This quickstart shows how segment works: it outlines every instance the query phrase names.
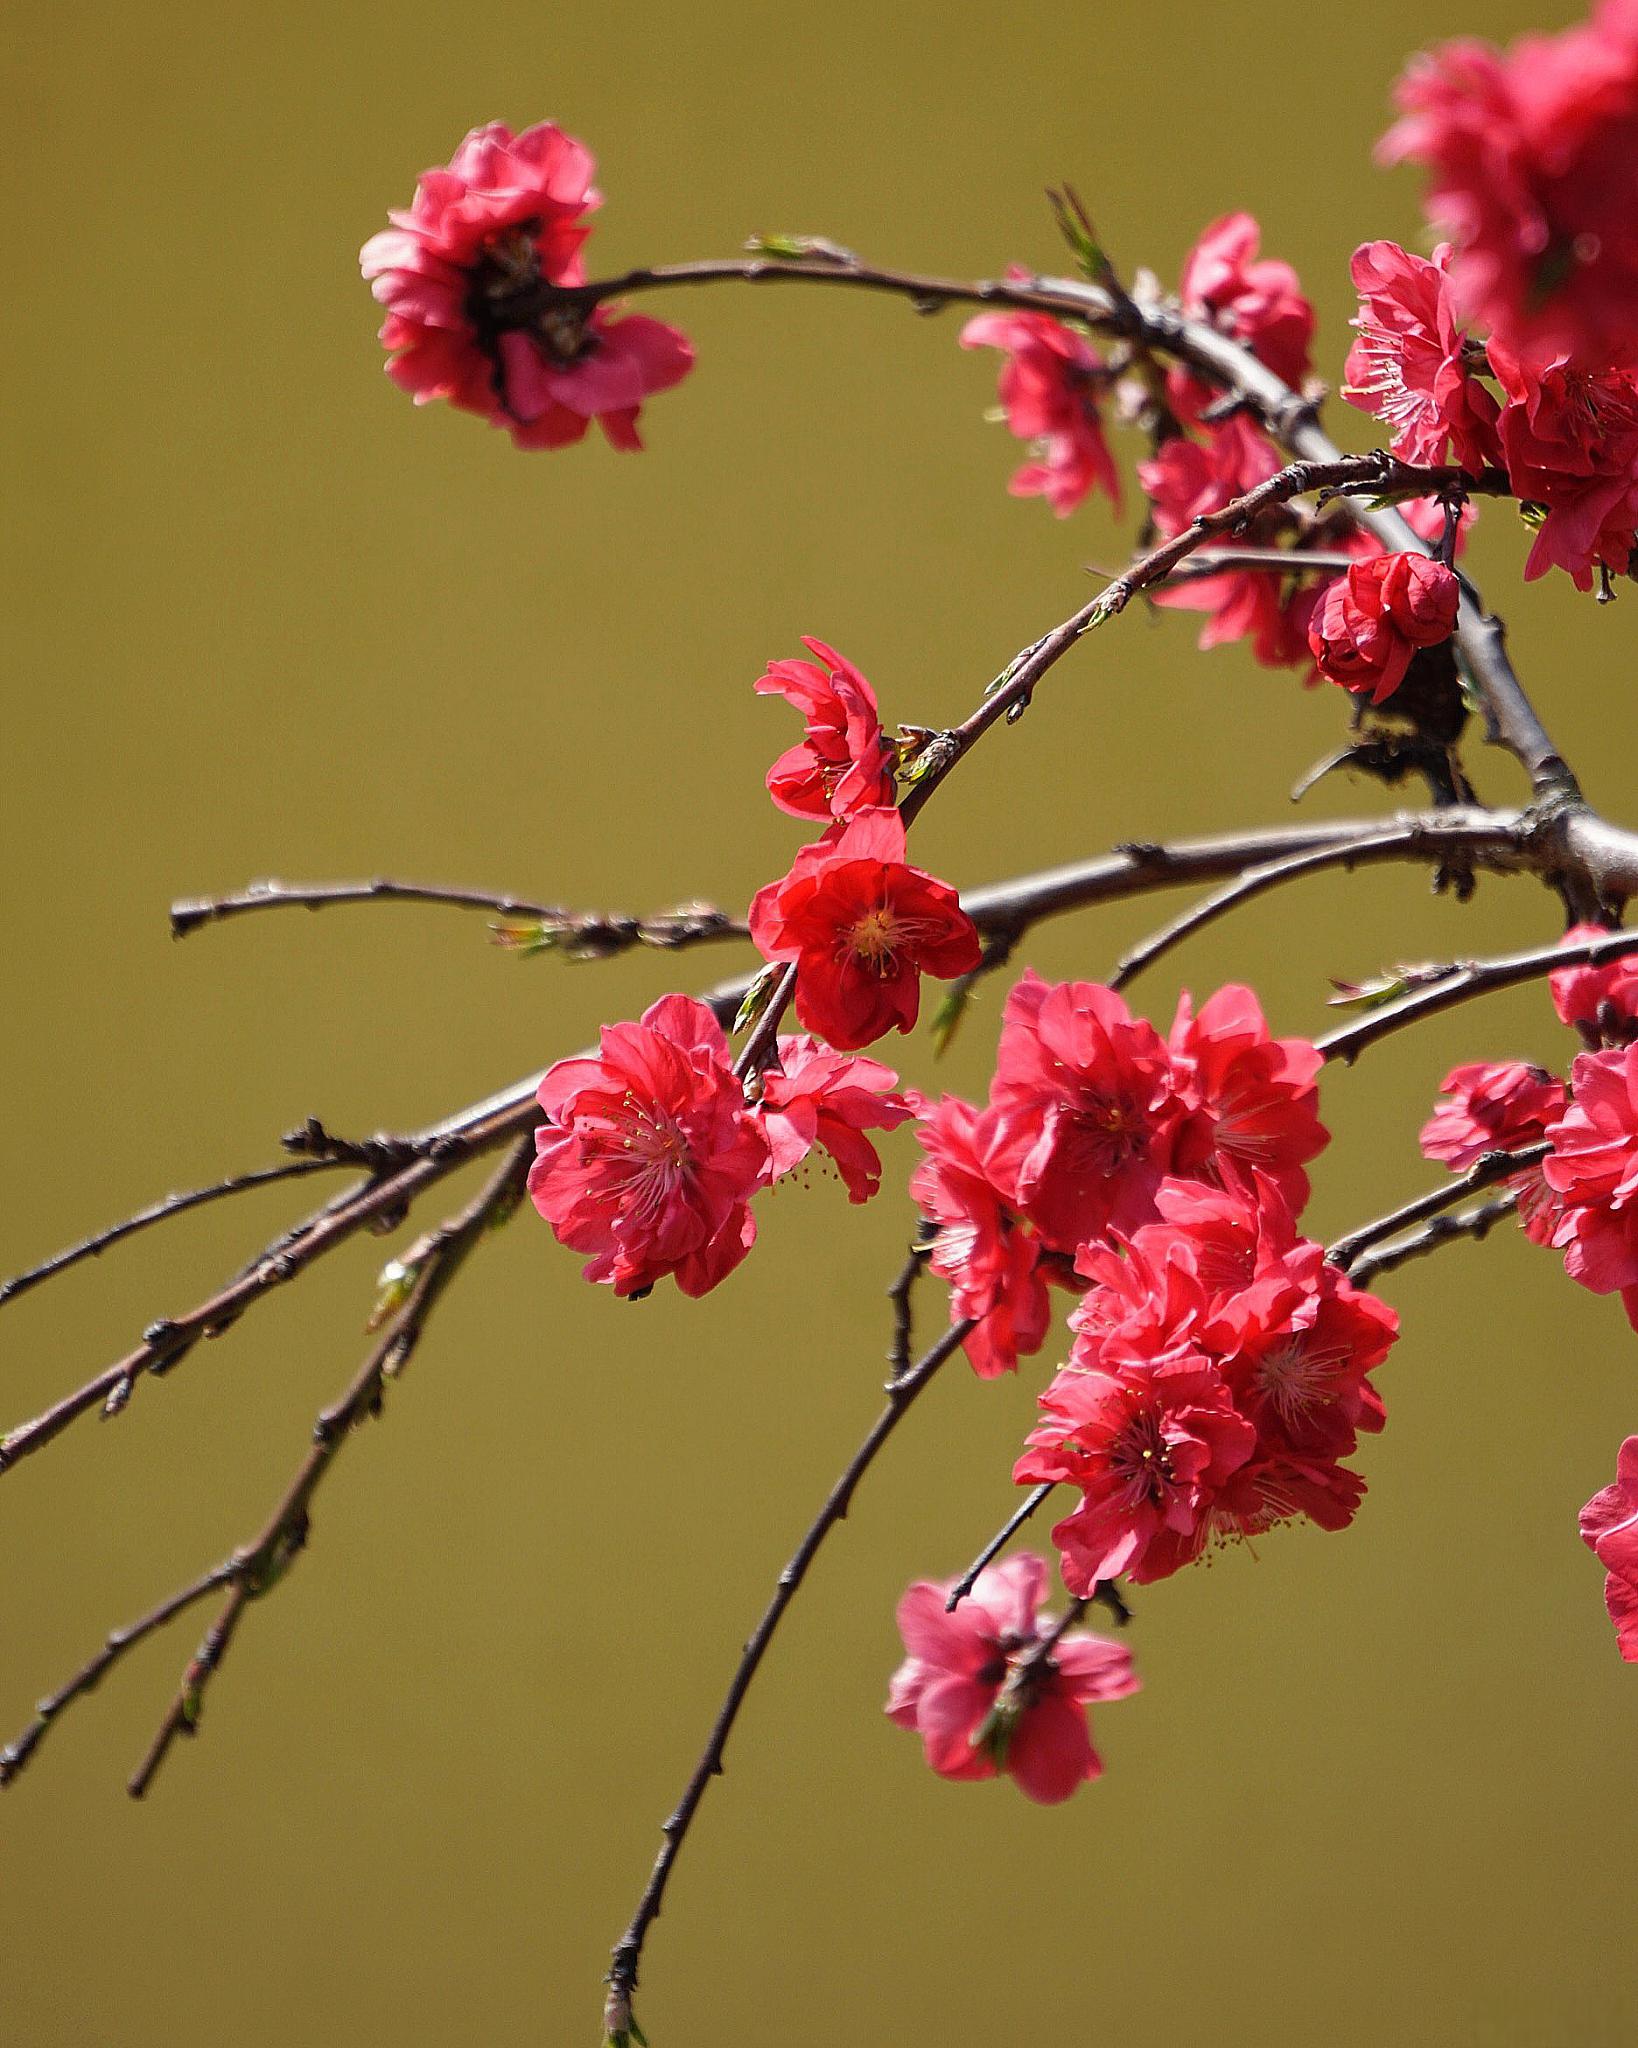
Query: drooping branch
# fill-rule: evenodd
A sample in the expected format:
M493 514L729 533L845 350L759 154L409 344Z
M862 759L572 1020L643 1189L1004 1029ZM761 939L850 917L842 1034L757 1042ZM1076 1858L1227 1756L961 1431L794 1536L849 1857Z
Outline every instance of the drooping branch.
M858 1485L915 1400L975 1326L969 1318L952 1324L909 1370L888 1381L886 1406L828 1493L823 1504L779 1578L769 1605L745 1646L703 1750L674 1811L662 1825L663 1843L631 1921L613 1950L605 2017L606 2034L615 2043L628 2042L634 2031L631 2006L647 1931L661 1911L667 1883L692 1821L711 1779L722 1773L724 1751L743 1701L783 1616L829 1532L845 1518Z
M1013 1514L985 1544L971 1564L952 1587L946 1599L946 1611L953 1611L972 1591L980 1575L1021 1528L1027 1523L1056 1488L1057 1482L1047 1481L1038 1484Z
M504 1219L521 1194L533 1148L527 1137L515 1141L509 1154L470 1202L422 1242L415 1280L341 1398L315 1418L312 1445L260 1533L135 1622L112 1632L94 1655L58 1691L40 1701L30 1725L0 1754L0 1788L14 1782L66 1707L95 1689L110 1668L141 1643L218 1589L228 1587L227 1602L206 1633L141 1767L131 1781L132 1796L142 1796L177 1735L196 1731L206 1688L223 1660L248 1605L276 1586L306 1543L313 1498L355 1426L378 1411L387 1380L398 1377L409 1360L440 1297L487 1229Z
M792 257L763 254L635 269L577 287L543 288L542 314L554 306L585 307L634 292L722 283L793 283L897 295L921 312L953 304L1011 307L1082 320L1087 326L1190 366L1252 410L1273 439L1300 460L1325 466L1342 460L1341 452L1317 424L1315 400L1294 391L1247 350L1206 323L1187 318L1171 303L1141 302L1106 285L1044 274L1005 279L956 280L866 264L846 250L822 254ZM1507 655L1501 623L1488 613L1465 578L1456 638L1458 654L1485 715L1488 736L1521 762L1537 798L1563 804L1572 815L1583 809L1579 784L1522 688ZM1432 550L1391 506L1357 507L1355 516L1392 551ZM1638 893L1638 869L1628 866L1635 879L1626 893Z

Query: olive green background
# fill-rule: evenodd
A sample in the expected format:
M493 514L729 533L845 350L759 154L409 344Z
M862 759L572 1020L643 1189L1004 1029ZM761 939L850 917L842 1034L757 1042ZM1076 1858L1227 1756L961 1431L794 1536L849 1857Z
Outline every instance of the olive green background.
M17 20L6 217L11 600L0 837L5 1271L171 1187L258 1162L309 1111L345 1130L413 1127L586 1043L600 1021L732 968L731 952L579 968L504 958L457 912L389 908L268 917L169 942L168 899L261 876L404 872L634 910L701 895L739 905L799 841L759 787L793 720L750 694L762 663L816 632L859 660L894 718L953 721L1002 662L1123 557L1137 508L1063 522L1003 491L1020 450L984 420L996 361L957 350L958 320L840 294L720 289L651 304L696 337L698 372L647 412L648 453L523 454L470 418L412 407L384 380L355 249L472 122L556 117L595 148L606 193L592 266L731 251L751 229L824 231L879 258L962 273L1057 259L1041 187L1074 178L1123 264L1170 276L1203 222L1246 204L1321 308L1320 368L1339 373L1356 241L1420 233L1414 179L1369 164L1400 57L1437 34L1539 21L1523 4L999 9L971 4L448 8L57 5ZM1638 1349L1622 1318L1510 1233L1394 1277L1407 1334L1381 1377L1391 1413L1351 1532L1281 1532L1137 1599L1142 1696L1096 1715L1108 1776L1062 1810L935 1780L880 1712L905 1582L958 1569L1011 1503L1008 1470L1050 1357L993 1388L952 1367L877 1470L778 1641L649 1944L640 2009L657 2048L1040 2041L1617 2044L1638 2029L1629 1847L1638 1797L1638 1672L1620 1666L1574 1517L1638 1421ZM876 1206L850 1211L830 1179L765 1200L756 1258L712 1299L616 1304L526 1211L447 1301L409 1375L332 1476L300 1568L246 1623L204 1721L141 1807L121 1790L195 1640L193 1621L145 1649L59 1727L0 1811L1 2027L20 2048L591 2042L604 1968L742 1638L826 1484L874 1413L913 1142L900 1135ZM115 1624L256 1529L357 1357L376 1268L415 1228L341 1252L104 1426L89 1422L0 1484L0 1719L6 1731ZM1292 778L1340 736L1342 704L1137 610L1055 672L1027 721L992 738L918 826L919 858L964 885L1164 833L1286 818ZM1469 911L1429 899L1420 870L1312 882L1247 910L1138 986L1156 1015L1234 975L1254 980L1281 1028L1318 1029L1327 976L1551 936L1555 906L1529 882L1487 882ZM27 1416L211 1287L301 1203L301 1188L175 1224L0 1315L1 1421ZM1427 1185L1414 1131L1454 1059L1570 1053L1540 990L1441 1019L1329 1077L1312 1228L1336 1231ZM1612 611L1518 579L1524 537L1491 509L1472 559L1509 614L1517 661L1598 802L1638 819L1630 593ZM1092 913L1035 934L1026 957L1048 975L1100 974L1159 905ZM986 989L941 1077L922 1034L900 1056L917 1084L982 1088L1002 989ZM1314 811L1383 808L1370 785L1316 793ZM1474 746L1484 790L1515 798L1512 764Z

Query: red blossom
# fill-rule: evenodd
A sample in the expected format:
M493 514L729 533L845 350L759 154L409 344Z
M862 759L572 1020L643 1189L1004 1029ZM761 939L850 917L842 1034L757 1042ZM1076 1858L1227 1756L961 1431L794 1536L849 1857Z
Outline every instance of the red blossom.
M1524 570L1529 581L1556 565L1567 571L1582 590L1591 588L1595 566L1620 574L1629 566L1638 522L1638 375L1621 369L1594 374L1577 368L1561 354L1514 351L1492 340L1489 359L1507 398L1500 422L1500 436L1511 487L1521 499L1546 511Z
M1625 1439L1618 1454L1616 1480L1595 1494L1582 1508L1579 1519L1581 1537L1606 1569L1605 1606L1616 1632L1620 1655L1625 1661L1638 1662L1638 1434Z
M905 863L905 827L894 808L862 809L799 853L789 875L757 892L748 917L753 940L766 959L797 963L796 1008L803 1025L843 1051L864 1048L892 1028L909 1031L918 1017L921 973L949 979L975 970L981 959L980 937L951 886Z
M1195 1016L1187 993L1181 998L1169 1041L1175 1082L1186 1112L1173 1140L1172 1171L1214 1179L1229 1165L1266 1174L1295 1212L1306 1203L1310 1186L1302 1167L1326 1146L1330 1135L1317 1118L1317 1078L1324 1059L1309 1040L1272 1038L1256 995L1244 986L1229 985L1217 991Z
M1440 244L1430 261L1409 253L1390 240L1361 244L1352 257L1351 274L1362 299L1354 324L1360 333L1347 358L1342 396L1393 429L1391 448L1401 458L1417 464L1438 465L1450 458L1473 473L1501 459L1496 429L1498 402L1467 366L1465 334L1457 322L1448 276L1449 244Z
M1122 998L1099 983L1047 984L1028 971L1006 1001L991 1100L997 1116L997 1154L1017 1208L1032 1221L1050 1247L1068 1255L1113 1229L1132 1230L1151 1217L1154 1191L1170 1165L1173 1133L1181 1112L1166 1046L1147 1021L1133 1018Z
M747 1109L721 1026L704 1003L674 994L653 1003L639 1021L603 1026L598 1056L560 1061L542 1078L537 1095L547 1120L537 1132L537 1157L527 1183L533 1203L566 1247L592 1255L584 1274L624 1295L643 1293L669 1273L690 1296L708 1292L740 1262L756 1236L747 1200L769 1171L768 1139Z
M1380 704L1398 688L1415 652L1449 638L1455 626L1461 591L1453 570L1423 554L1407 552L1377 556L1358 562L1327 588L1310 627L1310 649L1320 671L1352 692Z
M1541 1068L1518 1062L1466 1064L1449 1071L1442 1084L1442 1099L1422 1129L1419 1139L1424 1156L1445 1162L1453 1171L1464 1172L1489 1152L1521 1150L1541 1141L1566 1108L1565 1085ZM1538 1165L1510 1178L1506 1184L1518 1193L1520 1217L1527 1234L1538 1244L1552 1244L1561 1210Z
M767 776L767 786L775 804L790 815L821 820L848 817L860 809L892 805L895 789L894 748L882 731L875 693L864 675L825 642L804 635L803 644L815 659L773 661L755 686L758 694L780 694L805 717L804 739L781 755Z
M870 1129L892 1130L913 1115L911 1103L897 1091L897 1074L883 1064L867 1058L840 1055L807 1036L779 1038L776 1059L762 1074L761 1119L770 1151L770 1179L794 1170L816 1145L833 1158L851 1201L859 1204L879 1192L881 1159L863 1132Z
M1546 1133L1554 1148L1543 1163L1544 1178L1562 1200L1562 1212L1552 1242L1565 1252L1566 1272L1596 1295L1620 1291L1630 1320L1638 1329L1638 1044L1624 1048L1578 1055L1571 1070L1571 1104Z
M947 1096L934 1105L922 1099L917 1134L927 1156L910 1177L910 1195L935 1230L929 1267L950 1285L952 1321L974 1318L979 1326L964 1340L964 1349L979 1378L992 1378L1016 1369L1019 1357L1039 1351L1050 1323L1049 1295L1039 1264L1040 1244L1010 1208L996 1156L1000 1139L999 1119L995 1110L979 1110L959 1097Z
M959 338L963 348L993 347L1006 352L998 386L1009 429L1017 439L1036 444L1035 457L1015 473L1008 488L1016 496L1044 495L1059 518L1070 514L1093 489L1102 489L1117 509L1120 501L1120 480L1104 436L1097 401L1098 384L1105 371L1102 359L1085 339L1057 320L1039 312L984 313L966 322Z
M643 315L615 318L604 308L577 309L553 290L583 284L584 217L601 203L591 183L594 161L583 145L549 122L516 134L499 122L469 132L448 166L423 173L410 208L390 211L393 226L369 239L361 254L361 270L388 314L379 336L390 355L387 373L420 404L441 398L509 430L520 447L555 447L578 441L595 417L614 447L640 448L636 422L643 399L678 382L693 364L692 346L677 330Z
M1398 83L1397 98L1403 117L1382 141L1386 161L1415 160L1429 171L1428 212L1456 243L1450 274L1462 314L1510 344L1567 351L1596 366L1631 355L1633 306L1638 295L1638 7L1633 0L1604 0L1589 22L1554 36L1526 35L1504 52L1472 38L1450 42L1415 60Z
M1035 1669L1014 1709L1002 1720L993 1711L1008 1677L1051 1625L1039 1611L1048 1572L1043 1559L1026 1551L984 1569L964 1601L948 1613L944 1603L955 1581L913 1583L898 1604L898 1624L908 1655L893 1677L885 1712L897 1724L921 1735L927 1762L938 1775L953 1780L984 1780L1004 1770L1032 1800L1048 1805L1068 1798L1080 1784L1101 1775L1102 1766L1090 1740L1086 1705L1129 1696L1140 1687L1127 1649L1087 1630L1068 1630Z
M1257 257L1261 231L1255 216L1242 211L1222 217L1204 229L1182 268L1179 297L1186 316L1208 323L1242 344L1287 384L1299 388L1309 368L1315 316L1294 269L1285 261ZM1193 423L1214 395L1213 388L1182 365L1168 372L1168 395L1179 414Z
M1559 970L1548 977L1555 1010L1563 1024L1578 1028L1592 1048L1604 1042L1623 1042L1638 1034L1638 952L1596 966L1585 962ZM1564 943L1593 940L1609 935L1603 927L1579 923L1565 932Z

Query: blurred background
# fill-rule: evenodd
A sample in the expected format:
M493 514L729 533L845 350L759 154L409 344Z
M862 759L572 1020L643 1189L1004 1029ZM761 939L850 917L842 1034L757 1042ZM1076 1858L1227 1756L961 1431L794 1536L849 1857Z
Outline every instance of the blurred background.
M715 290L649 305L696 338L698 372L645 414L648 453L524 454L471 418L412 406L385 381L355 250L473 122L557 117L600 159L594 269L732 251L749 230L824 232L876 258L962 274L1060 260L1041 189L1074 179L1121 265L1171 277L1204 222L1246 205L1320 307L1319 369L1340 373L1356 241L1421 233L1414 180L1370 165L1398 64L1435 36L1565 24L1515 0L1262 8L913 5L422 8L63 4L19 17L10 165L7 798L0 812L5 1272L168 1189L262 1162L309 1112L348 1132L421 1125L589 1041L599 1021L733 969L732 952L574 968L489 950L481 918L403 907L267 916L170 942L167 902L263 877L402 873L634 911L700 895L739 906L799 842L760 788L794 721L750 692L763 663L815 632L861 663L892 718L952 722L1004 660L1124 558L1132 525L1007 498L1018 447L985 422L996 361L957 350L958 322L855 296ZM1351 1532L1285 1531L1136 1598L1142 1696L1097 1714L1107 1778L1061 1810L934 1779L881 1711L904 1583L957 1570L1012 1504L1009 1469L1051 1355L1001 1387L952 1369L878 1468L777 1643L648 1946L640 2011L657 2048L1035 2040L1620 2043L1638 2026L1628 1864L1638 1787L1638 1674L1621 1667L1574 1517L1638 1422L1635 1343L1622 1318L1509 1231L1393 1278L1407 1334L1381 1377L1391 1413ZM347 1449L295 1575L247 1620L205 1718L141 1807L122 1791L198 1634L193 1616L66 1717L0 1812L7 2038L30 2048L591 2042L604 1969L742 1640L813 1506L875 1412L914 1143L898 1135L879 1202L852 1212L832 1179L764 1201L758 1256L709 1301L613 1302L527 1212L468 1269L379 1425ZM443 1211L428 1207L398 1238L346 1249L103 1426L87 1422L0 1486L0 1735L120 1622L256 1530L356 1359L380 1261ZM1342 704L1137 610L1058 671L1023 725L995 737L917 830L925 864L971 885L1143 837L1288 818L1292 779L1341 736ZM1551 937L1555 906L1528 882L1488 881L1465 913L1388 868L1310 883L1247 909L1138 985L1152 1011L1245 976L1285 1031L1319 1028L1329 976ZM30 1415L216 1284L302 1204L296 1188L176 1223L4 1310L4 1422ZM1456 1059L1572 1053L1540 989L1461 1010L1332 1075L1311 1229L1334 1233L1427 1185L1414 1133ZM1559 739L1603 807L1638 820L1628 712L1635 596L1601 612L1559 580L1522 589L1523 534L1491 509L1471 555ZM1100 975L1160 906L1093 912L1036 933L1025 956L1046 975ZM1003 987L987 985L942 1069L921 1035L890 1051L917 1085L982 1089ZM1370 785L1316 792L1314 812L1383 808ZM1506 758L1472 748L1488 796L1521 793Z

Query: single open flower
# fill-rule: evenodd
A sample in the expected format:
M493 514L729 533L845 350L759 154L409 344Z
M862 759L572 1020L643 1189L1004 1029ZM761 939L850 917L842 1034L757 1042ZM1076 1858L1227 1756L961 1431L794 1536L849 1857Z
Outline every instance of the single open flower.
M1093 1702L1123 1698L1140 1689L1129 1650L1087 1630L1068 1630L1020 1684L1020 1666L1051 1624L1038 1612L1048 1573L1041 1557L1025 1552L985 1568L970 1593L952 1612L944 1604L955 1583L916 1582L901 1598L897 1619L908 1655L892 1680L886 1711L895 1724L920 1734L928 1764L939 1776L956 1780L983 1780L1004 1771L1037 1803L1060 1803L1103 1769L1090 1737L1086 1707Z

